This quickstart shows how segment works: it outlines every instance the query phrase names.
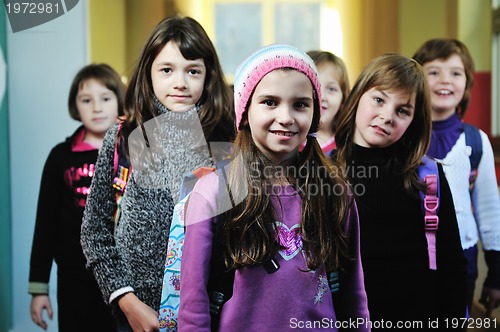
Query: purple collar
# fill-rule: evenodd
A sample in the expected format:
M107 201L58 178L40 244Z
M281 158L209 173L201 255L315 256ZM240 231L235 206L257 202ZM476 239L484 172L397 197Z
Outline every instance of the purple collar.
M436 158L441 159L445 158L448 153L456 143L460 135L463 131L462 121L461 120L456 113L445 120L432 122L432 133L430 145L427 154L432 157Z

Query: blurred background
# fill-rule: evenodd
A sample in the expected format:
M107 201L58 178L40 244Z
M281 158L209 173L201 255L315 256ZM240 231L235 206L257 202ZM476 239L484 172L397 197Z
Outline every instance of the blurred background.
M493 142L495 153L500 156L500 0L177 0L73 0L73 8L54 20L23 31L13 32L3 7L0 13L0 161L0 332L21 332L42 331L31 321L29 308L31 297L27 294L29 261L40 179L45 160L51 148L66 138L80 123L70 119L67 110L67 98L71 81L78 70L88 63L106 62L116 69L126 82L148 34L163 17L179 14L193 17L201 23L216 46L228 83L232 83L235 67L248 55L260 46L274 42L292 44L304 50L319 49L330 51L343 58L348 68L351 85L369 60L385 52L398 52L411 57L417 48L429 38L448 37L459 39L469 47L476 64L475 83L465 120L484 130ZM51 299L57 313L54 266L52 274ZM49 332L57 331L57 315L49 324ZM481 290L484 264L483 259L477 290ZM75 311L75 324L86 317ZM500 174L500 157L497 157L497 179ZM78 289L74 290L75 301L78 301Z

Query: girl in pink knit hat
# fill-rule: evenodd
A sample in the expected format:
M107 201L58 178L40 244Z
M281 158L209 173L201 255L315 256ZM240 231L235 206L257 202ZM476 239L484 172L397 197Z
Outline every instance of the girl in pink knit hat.
M316 68L310 56L289 45L271 45L258 50L241 64L235 75L234 89L237 135L235 142L234 158L224 173L211 173L198 181L189 198L186 209L186 227L181 278L182 285L179 318L179 331L280 331L292 329L326 329L335 331L342 327L369 330L367 304L359 252L359 236L357 210L347 182L337 167L324 156L315 134L319 126L321 91ZM236 202L232 209L214 217L214 211L220 211L221 192L227 193ZM299 153L299 147L307 139L307 145ZM217 262L222 262L222 267L217 270ZM247 195L241 198L243 190Z

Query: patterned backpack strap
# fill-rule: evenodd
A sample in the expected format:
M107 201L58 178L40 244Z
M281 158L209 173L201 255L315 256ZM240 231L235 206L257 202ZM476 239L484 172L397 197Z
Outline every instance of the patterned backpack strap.
M183 247L185 235L185 205L194 186L197 180L203 176L215 170L215 168L207 167L201 167L191 172L185 174L182 182L180 195L181 199L174 207L168 238L167 253L164 269L164 274L162 292L159 313L159 323L161 332L178 330L178 314L180 303L180 279Z
M185 234L184 231L184 208L189 196L189 192L180 202L175 205L173 212L168 241L166 261L165 262L163 283L159 315L160 331L177 331L178 325L178 313L180 302L180 273L182 252Z
M439 181L438 170L436 161L424 155L421 166L419 166L418 171L420 179L426 184L427 188L425 192L420 192L422 200L422 208L424 213L425 231L427 242L429 261L429 267L432 271L437 269L436 251L436 235L439 223L438 211L439 207Z
M115 195L116 203L117 207L113 217L116 225L119 219L121 212L121 201L124 194L127 183L131 170L131 166L126 155L125 146L122 142L119 136L120 131L122 127L122 123L120 123L117 132L117 136L114 153L114 172L115 176L113 180L112 186L115 190Z

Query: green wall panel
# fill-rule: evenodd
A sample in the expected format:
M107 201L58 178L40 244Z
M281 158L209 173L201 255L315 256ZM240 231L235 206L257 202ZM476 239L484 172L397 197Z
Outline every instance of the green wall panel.
M12 258L10 204L10 181L9 158L9 125L7 107L7 97L6 88L7 82L6 63L6 18L4 10L0 10L0 45L2 54L0 56L0 95L2 98L0 100L0 272L0 331L8 331L12 326Z

